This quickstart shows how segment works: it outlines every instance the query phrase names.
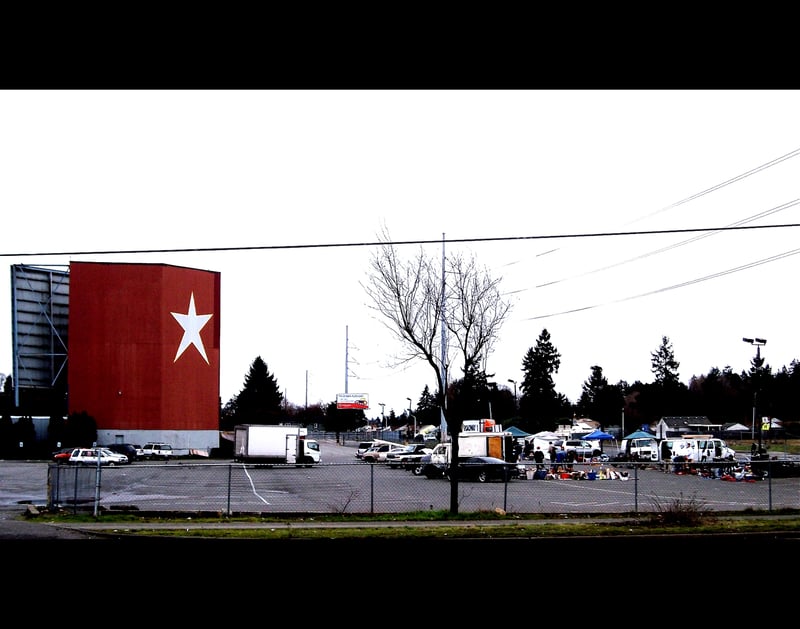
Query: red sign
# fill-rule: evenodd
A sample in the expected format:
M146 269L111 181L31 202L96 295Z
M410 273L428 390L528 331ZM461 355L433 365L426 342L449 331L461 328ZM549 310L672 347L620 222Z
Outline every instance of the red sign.
M343 410L348 409L368 409L369 407L368 394L360 393L356 393L352 394L348 393L337 394L337 409Z

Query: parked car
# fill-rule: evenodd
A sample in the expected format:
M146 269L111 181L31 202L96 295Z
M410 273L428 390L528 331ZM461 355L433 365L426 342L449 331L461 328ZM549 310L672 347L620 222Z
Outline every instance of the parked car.
M361 459L366 451L373 447L374 443L373 441L365 441L359 443L356 450L355 454L356 458Z
M136 444L122 443L116 443L105 446L111 451L126 455L130 463L134 461L139 457L137 453L141 446Z
M459 458L459 462L457 467L459 480L486 482L493 480L507 481L518 477L519 473L519 469L517 464L507 462L495 457L481 456L472 456L468 457ZM452 472L449 467L445 474L449 479Z
M114 452L104 447L96 448L74 448L68 460L70 464L97 465L99 460L100 465L115 466L113 465L130 464L127 455Z
M429 479L440 478L444 478L446 466L434 463L431 454L429 453L423 455L420 459L418 467L413 469L412 473L417 476L422 475Z
M69 462L70 456L75 448L62 448L52 453L52 460L59 463L65 463Z
M144 444L141 450L137 451L137 457L144 459L167 459L175 455L171 444L159 442L149 442Z
M417 475L421 474L422 467L420 461L423 456L432 452L432 448L428 447L424 444L420 443L414 443L404 447L403 449L387 453L386 458L386 462L389 467L393 469L402 469L411 470Z
M373 447L364 452L361 458L362 461L371 463L386 462L386 456L391 452L395 452L404 448L404 446L397 444L388 444L384 443Z

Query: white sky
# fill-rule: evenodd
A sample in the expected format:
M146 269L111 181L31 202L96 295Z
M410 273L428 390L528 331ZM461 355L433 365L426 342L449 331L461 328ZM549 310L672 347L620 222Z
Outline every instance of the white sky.
M447 243L446 251L471 253L498 278L515 305L486 368L503 387L522 379L521 361L545 327L562 357L555 388L575 403L596 364L610 382L652 382L651 355L669 336L683 382L714 367L746 371L756 351L742 337L767 338L762 354L775 371L800 357L800 326L796 324L800 237L798 228L591 238L535 239L544 236L756 225L800 224L800 138L800 91L360 91L69 91L0 91L0 265L0 373L12 373L9 266L69 264L70 260L167 263L222 273L221 395L224 402L240 391L252 360L260 355L292 404L334 401L337 393L368 393L373 417L416 403L425 385L436 391L433 371L424 363L402 371L390 365L400 348L368 308L363 289L371 247L357 247L219 252L94 255L85 252L375 242L384 223L394 240L427 240L431 256L441 258L441 240L518 237L502 242ZM413 257L419 245L403 245L401 251ZM81 252L72 256L15 254Z

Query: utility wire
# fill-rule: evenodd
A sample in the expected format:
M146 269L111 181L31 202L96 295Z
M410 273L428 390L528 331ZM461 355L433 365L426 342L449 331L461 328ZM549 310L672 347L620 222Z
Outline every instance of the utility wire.
M19 257L105 255L172 253L225 252L263 250L282 250L385 246L396 246L414 244L470 243L559 239L639 236L661 234L672 234L706 232L718 232L763 229L778 229L800 227L798 223L750 226L707 227L679 229L668 229L626 232L619 231L614 232L573 233L533 236L513 236L424 240L382 241L374 241L343 243L329 243L282 245L261 245L230 247L184 248L108 250L58 251L0 253L0 257Z
M800 253L800 249L795 249L729 269L714 273L713 274L643 293L608 302L601 304L597 304L528 318L524 320L536 320L541 319L599 308L605 306L641 298L664 292L686 287L698 283L721 277L782 259Z

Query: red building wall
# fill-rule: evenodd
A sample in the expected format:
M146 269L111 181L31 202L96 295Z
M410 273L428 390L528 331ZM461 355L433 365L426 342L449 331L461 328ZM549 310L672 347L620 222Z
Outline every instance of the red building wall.
M68 365L68 408L70 414L86 412L96 420L98 429L195 430L219 430L220 273L160 264L136 264L72 262L70 266ZM186 340L195 340L177 354L186 333L173 312L184 322L192 313L192 299L194 307L196 334Z

